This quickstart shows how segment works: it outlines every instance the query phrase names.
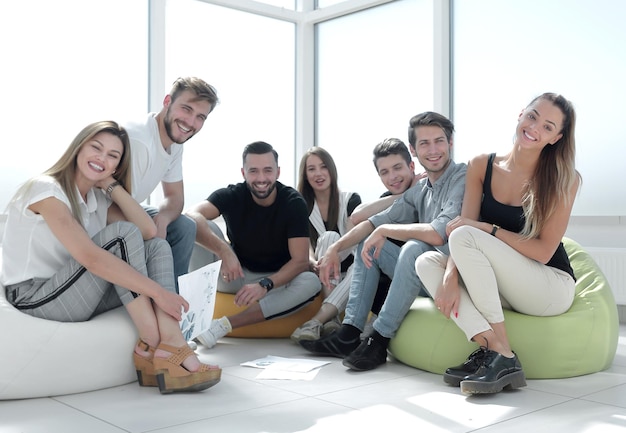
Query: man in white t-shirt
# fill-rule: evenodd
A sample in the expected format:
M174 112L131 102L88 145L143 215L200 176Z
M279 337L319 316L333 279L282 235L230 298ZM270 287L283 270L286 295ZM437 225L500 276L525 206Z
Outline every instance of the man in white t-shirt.
M145 206L146 210L153 218L157 227L157 236L166 239L172 248L176 281L178 276L187 273L196 235L196 225L192 219L181 214L184 206L184 194L182 164L183 144L201 130L206 119L219 101L216 91L211 85L196 77L185 77L176 80L169 94L165 96L160 113L150 113L141 121L128 123L124 125L129 135L132 155L132 195L140 203L144 202L161 182L164 198L158 207Z

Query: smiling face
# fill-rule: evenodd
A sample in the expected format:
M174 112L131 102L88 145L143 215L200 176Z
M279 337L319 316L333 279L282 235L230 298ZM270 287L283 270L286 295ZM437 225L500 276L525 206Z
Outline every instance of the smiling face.
M406 191L411 186L415 176L414 171L414 163L407 164L406 160L400 154L390 154L390 155L378 158L375 162L379 177L384 185L391 194L394 195L400 194Z
M543 99L538 99L529 106L520 114L516 131L516 145L522 148L533 149L540 151L547 145L555 144L562 136L561 132L564 120L564 116L561 110L550 101Z
M91 183L95 183L112 175L117 168L124 152L124 148L121 140L116 136L107 132L100 132L82 145L76 157L76 175L81 179Z
M443 129L437 126L418 126L415 131L416 138L415 151L418 160L425 170L432 184L444 173L451 160L451 155L452 141L449 142Z
M165 98L164 103L165 113L163 119L163 127L167 136L167 140L161 137L164 146L168 148L170 144L175 143L182 144L191 138L202 129L205 121L212 108L211 104L205 100L195 100L195 94L191 91L187 90L180 93L174 101L168 94Z
M276 182L280 174L280 170L272 153L254 154L249 153L246 157L242 170L242 174L255 202L261 205L268 205L274 202L276 194Z

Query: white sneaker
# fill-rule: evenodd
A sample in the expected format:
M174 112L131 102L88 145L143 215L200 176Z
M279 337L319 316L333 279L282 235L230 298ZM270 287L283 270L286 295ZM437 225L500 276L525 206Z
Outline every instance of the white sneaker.
M295 330L291 335L291 340L295 342L302 340L319 340L323 324L317 319L313 319L306 322Z
M335 316L329 321L323 325L322 333L322 337L330 334L336 331L340 328L342 324L338 316Z
M188 341L187 344L190 349L194 351L197 350L198 347L196 342L192 340L190 341Z
M203 333L199 335L196 339L203 345L208 348L214 347L219 339L223 337L232 331L232 327L227 317L223 317L219 319L213 320L209 329Z

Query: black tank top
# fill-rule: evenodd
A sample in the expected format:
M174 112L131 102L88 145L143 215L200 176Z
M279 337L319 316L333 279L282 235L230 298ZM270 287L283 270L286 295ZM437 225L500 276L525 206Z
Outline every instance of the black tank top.
M525 218L522 206L511 206L503 204L495 200L493 196L491 187L493 163L495 156L495 152L489 155L483 186L483 195L480 212L482 221L488 222L499 226L504 229L517 233L521 232L525 223ZM561 270L568 273L575 279L574 273L572 269L566 252L561 241L558 246L554 254L547 264L547 265Z

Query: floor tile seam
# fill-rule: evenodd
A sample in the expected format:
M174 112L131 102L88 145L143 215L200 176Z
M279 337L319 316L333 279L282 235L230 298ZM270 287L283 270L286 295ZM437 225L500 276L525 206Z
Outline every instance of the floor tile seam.
M74 406L67 402L59 400L55 397L65 397L63 396L50 396L49 399L54 401L60 404L73 411L79 412L79 413L92 419L98 421L115 428L123 432L128 432L128 430L121 427L105 419L99 417L91 413Z

